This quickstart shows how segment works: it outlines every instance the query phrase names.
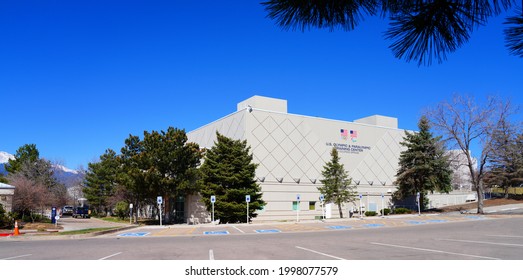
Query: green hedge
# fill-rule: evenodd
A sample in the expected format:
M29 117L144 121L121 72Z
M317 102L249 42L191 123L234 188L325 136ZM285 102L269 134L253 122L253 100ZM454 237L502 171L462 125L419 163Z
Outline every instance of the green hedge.
M409 214L413 212L410 209L406 208L397 208L394 210L394 214Z
M365 216L376 216L377 214L377 212L373 211L366 211L365 214Z

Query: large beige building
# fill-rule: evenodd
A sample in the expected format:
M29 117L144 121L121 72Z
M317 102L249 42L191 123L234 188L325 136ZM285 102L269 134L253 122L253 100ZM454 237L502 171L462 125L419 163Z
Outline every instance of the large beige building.
M368 211L378 211L388 206L391 193L397 188L393 185L398 164L398 160L402 147L399 143L403 140L404 130L398 128L398 120L394 118L376 115L356 120L352 122L299 115L287 113L287 100L255 96L237 104L237 111L188 133L189 141L197 143L202 147L209 148L213 146L217 132L234 139L247 140L255 161L259 166L256 171L256 178L261 186L263 197L267 204L263 210L258 213L257 221L272 220L289 220L298 217L302 219L314 219L323 215L318 188L321 184L321 172L331 157L330 153L333 147L338 150L340 158L362 198L358 197L355 203L344 205L344 216L352 208L359 209L361 203ZM188 221L197 216L201 220L203 214L201 205L196 205L197 198L192 198L187 205ZM333 205L325 205L327 217L339 217L337 207Z

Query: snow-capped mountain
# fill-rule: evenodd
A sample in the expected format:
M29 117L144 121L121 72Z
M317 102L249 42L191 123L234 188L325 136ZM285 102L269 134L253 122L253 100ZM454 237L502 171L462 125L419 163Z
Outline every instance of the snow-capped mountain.
M54 177L60 182L64 184L68 187L75 185L82 177L83 179L84 174L75 170L70 169L62 165L57 164L53 164ZM14 159L14 156L6 152L0 151L0 174L6 175L7 171L5 170L5 166L8 162L9 159Z
M9 159L14 159L14 156L6 152L0 151L0 174L6 174L5 168L5 164L7 163Z
M14 159L14 156L6 152L0 151L0 164L4 164L8 162L9 159Z

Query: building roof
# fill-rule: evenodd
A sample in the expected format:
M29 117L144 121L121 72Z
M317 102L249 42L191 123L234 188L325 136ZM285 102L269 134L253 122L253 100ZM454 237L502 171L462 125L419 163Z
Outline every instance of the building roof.
M0 183L0 189L15 189L15 186L10 185L2 183Z

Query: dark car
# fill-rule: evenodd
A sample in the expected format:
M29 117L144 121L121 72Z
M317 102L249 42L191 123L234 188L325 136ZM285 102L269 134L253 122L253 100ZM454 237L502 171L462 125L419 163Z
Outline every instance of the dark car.
M64 206L62 209L62 216L72 216L73 214L73 210L74 210L73 206Z
M73 212L72 217L75 218L90 218L90 211L88 206L78 206L73 209Z

